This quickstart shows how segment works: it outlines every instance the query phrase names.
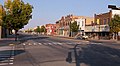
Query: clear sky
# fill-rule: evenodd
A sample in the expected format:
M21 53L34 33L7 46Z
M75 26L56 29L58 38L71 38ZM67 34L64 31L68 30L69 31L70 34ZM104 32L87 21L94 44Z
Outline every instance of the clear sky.
M93 17L96 12L96 14L108 12L110 10L107 8L109 4L115 5L119 7L120 7L120 0L24 0L22 1L27 2L34 6L33 13L32 12L33 16L33 17L30 21L28 25L26 25L24 29L25 29L37 26L46 24L50 23L54 23L62 17L60 16L65 16L69 14L71 14L79 16L88 16ZM0 3L3 4L4 2L4 0L0 0Z

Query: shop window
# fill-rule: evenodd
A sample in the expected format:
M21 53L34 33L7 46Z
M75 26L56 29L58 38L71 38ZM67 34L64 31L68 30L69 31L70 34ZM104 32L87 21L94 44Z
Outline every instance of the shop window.
M105 18L104 21L104 25L107 24L107 20Z
M110 18L108 18L108 23L110 23Z

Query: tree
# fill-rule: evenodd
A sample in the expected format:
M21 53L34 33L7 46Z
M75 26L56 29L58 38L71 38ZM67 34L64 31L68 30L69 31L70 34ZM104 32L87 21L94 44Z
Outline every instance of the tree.
M0 26L2 26L2 22L3 20L2 19L5 14L5 12L3 7L0 3Z
M37 27L34 31L38 33L42 32L41 31L40 27L38 25Z
M5 11L6 11L6 15L4 16L3 17L3 21L2 25L8 29L14 29L15 30L16 40L17 38L17 34L18 30L22 28L26 25L27 25L29 21L32 17L32 13L31 15L33 7L33 5L32 7L29 3L25 4L22 0L7 0L4 5Z
M1 27L2 19L2 11L3 13L2 5L0 5L0 25Z
M74 34L72 34L78 32L79 26L79 24L78 26L76 21L74 21L74 22L70 24L70 36L76 35Z
M46 29L45 26L41 26L41 32L42 32L46 33Z
M113 38L114 40L114 36L115 34L117 40L118 33L120 30L120 16L118 15L114 15L114 19L113 17L111 21L109 24L110 28L110 32L113 33Z
M74 21L74 22L70 24L70 30L73 32L78 32L79 26L79 24L78 26L76 21Z

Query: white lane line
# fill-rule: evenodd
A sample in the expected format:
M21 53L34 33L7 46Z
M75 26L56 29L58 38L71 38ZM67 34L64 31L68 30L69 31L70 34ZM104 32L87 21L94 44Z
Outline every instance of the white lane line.
M52 43L48 43L48 45L52 45Z
M62 43L57 43L58 45L62 45Z
M55 43L55 45L59 43L57 42L53 42L54 45Z
M0 63L0 66L5 65L10 65L11 64L12 65L14 63Z
M26 45L24 42L23 45Z
M32 45L30 42L28 45Z
M35 43L33 43L33 45L38 45Z
M42 45L42 43L37 43L40 45Z
M10 60L8 61L13 62L15 60Z
M69 44L74 44L72 43L66 43Z
M8 63L12 65L14 63Z
M47 43L43 43L43 45L49 45Z
M92 44L100 44L101 45L103 43L89 43Z

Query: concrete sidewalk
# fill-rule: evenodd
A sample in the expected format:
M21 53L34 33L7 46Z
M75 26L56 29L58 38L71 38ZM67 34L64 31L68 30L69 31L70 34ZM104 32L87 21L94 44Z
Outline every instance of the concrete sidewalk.
M9 46L9 44L16 43L14 39L12 38L4 38L0 39L0 46Z
M100 43L119 43L120 45L120 40L116 41L117 40L107 40L99 39L101 40L95 39L90 39L86 40L82 40L83 41L95 42ZM63 38L76 40L78 41L82 41L80 40L82 39L78 40L80 39L75 39L75 37L70 37L60 36L56 35L55 37Z
M107 40L99 39L101 40L93 39L89 39L88 41L92 42L103 43L119 43L120 45L120 41L118 40L119 41L113 40Z

